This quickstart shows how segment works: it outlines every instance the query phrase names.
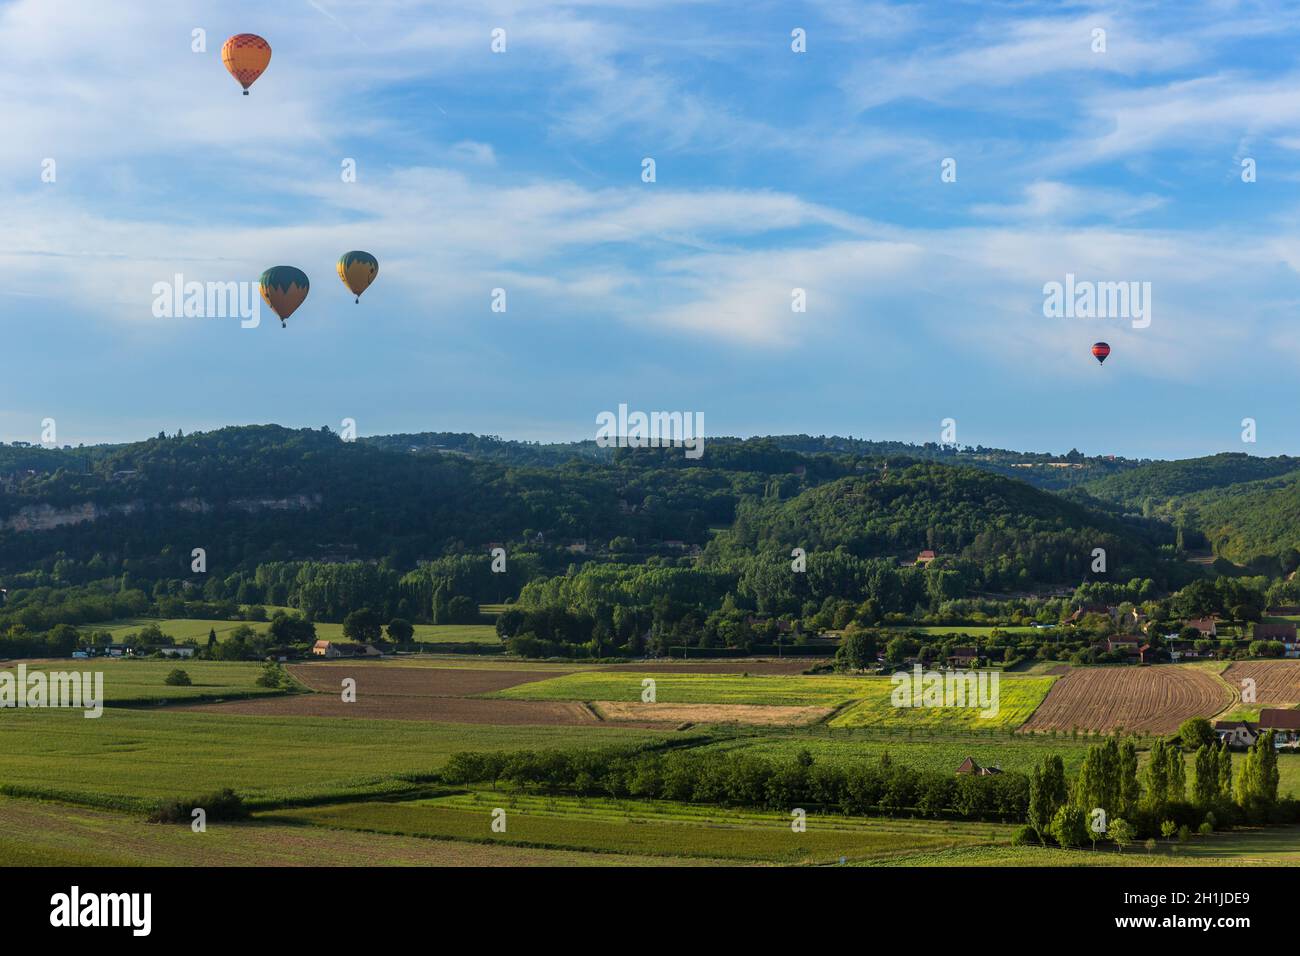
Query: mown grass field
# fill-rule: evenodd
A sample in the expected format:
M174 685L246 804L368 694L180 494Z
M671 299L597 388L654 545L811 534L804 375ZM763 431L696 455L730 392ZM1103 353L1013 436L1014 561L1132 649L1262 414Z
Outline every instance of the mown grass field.
M1194 837L1185 843L1160 839L1149 852L1144 845L1130 846L1119 853L1112 845L1098 850L1032 846L1017 847L1008 845L963 847L938 851L923 851L874 864L888 866L986 867L994 866L1077 867L1300 866L1300 827L1280 827L1264 829L1246 829Z
M98 719L87 719L75 710L0 710L0 785L109 807L144 808L163 798L194 796L230 787L258 805L341 796L398 792L412 788L407 777L434 773L457 751L606 746L662 739L664 734L612 727L543 727L446 724L351 719L331 721L222 715L182 710L133 710L108 708Z
M895 707L892 700L893 683L885 679L884 686L874 686L870 695L835 715L829 722L834 727L890 726L923 729L927 728L1010 729L1018 727L1026 721L1046 696L1056 678L1050 677L1006 677L999 679L996 712L989 713L975 700L967 699L967 706L919 707Z
M402 802L367 802L276 812L263 818L271 822L294 822L339 829L614 854L630 853L685 858L700 857L732 861L796 864L883 860L904 853L1009 841L1013 827L985 824L855 818L808 814L806 832L793 832L789 814L733 811L677 804L556 797L534 797L478 790L472 794ZM506 811L506 833L491 831L492 810L498 807Z
M213 661L94 658L82 660L72 659L40 663L16 662L6 665L6 669L16 672L18 664L26 664L28 673L54 671L89 673L102 673L105 699L112 704L140 703L246 697L282 693L276 689L257 686L256 681L263 671L263 665L255 662L219 662ZM193 683L188 686L170 686L163 681L175 669L184 670Z
M521 685L497 692L489 696L518 700L641 701L643 679L654 679L657 703L739 704L789 706L837 706L862 697L877 694L882 687L887 691L890 686L888 678L871 677L746 675L736 674L676 674L660 672L587 671Z
M186 618L133 618L103 623L84 625L78 629L84 633L108 632L116 643L150 624L155 624L178 643L192 639L202 646L206 645L210 632L215 631L218 641L226 640L236 628L246 625L263 634L269 626L267 622L220 621ZM414 641L422 643L467 643L496 644L500 641L493 624L443 625L415 624L414 629ZM341 623L319 623L315 625L318 639L340 641L345 640Z
M454 866L622 866L707 865L718 861L589 853L467 843L254 822L234 824L210 822L204 834L193 834L188 826L155 826L129 814L0 797L0 866Z
M1037 738L1009 737L1004 733L988 739L982 736L892 737L858 731L842 731L829 734L820 732L740 735L705 745L704 750L739 750L776 760L791 760L802 750L807 750L814 758L839 761L877 761L887 753L893 761L931 772L952 774L968 755L982 765L1026 774L1050 755L1060 755L1068 773L1076 773L1089 745L1084 741L1057 741Z

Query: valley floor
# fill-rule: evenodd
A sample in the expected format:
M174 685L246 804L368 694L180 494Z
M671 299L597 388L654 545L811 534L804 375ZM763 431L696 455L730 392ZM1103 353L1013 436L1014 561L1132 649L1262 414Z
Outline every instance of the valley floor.
M423 657L411 660L293 664L294 685L277 691L256 686L262 665L187 661L193 684L178 689L163 683L174 662L96 660L79 666L103 670L109 706L94 720L74 710L0 710L0 865L514 865L740 865L1071 866L1300 865L1300 827L1244 830L1128 848L1124 853L1012 846L1014 825L915 818L856 818L808 812L806 831L794 832L789 814L655 801L565 797L484 788L450 789L438 783L438 772L456 752L673 744L706 752L744 750L764 757L878 761L884 756L919 770L950 775L967 756L987 767L1025 773L1054 753L1072 775L1097 735L1059 729L1023 733L1060 692L1077 694L1078 712L1149 708L1153 686L1186 691L1172 699L1220 709L1231 695L1200 692L1221 678L1211 668L1098 669L1003 679L1008 707L985 727L965 715L888 708L888 678L802 675L795 661L581 666ZM206 833L192 833L188 825L148 825L143 818L160 800L198 797L229 787L255 812L249 823L210 822ZM1300 754L1279 755L1282 793L1300 793ZM1259 684L1284 699L1291 694L1295 674L1277 669ZM344 703L339 690L347 678L356 681L358 703ZM656 704L639 703L647 679L655 681ZM505 833L491 828L496 810L504 811Z

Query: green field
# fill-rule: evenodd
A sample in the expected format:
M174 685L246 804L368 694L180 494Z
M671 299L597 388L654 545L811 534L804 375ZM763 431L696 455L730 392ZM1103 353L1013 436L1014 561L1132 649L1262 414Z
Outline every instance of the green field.
M478 791L470 794L402 802L365 802L273 813L265 817L269 822L299 823L340 829L606 853L628 853L686 858L701 857L734 861L797 864L885 860L903 854L1009 841L1013 827L990 824L855 818L808 814L806 832L793 832L788 812L747 812L656 802L529 796ZM493 833L490 824L494 808L506 810L506 833Z
M904 633L916 632L934 636L963 635L986 637L991 635L995 630L1007 634L1049 634L1062 629L1058 627L1050 629L1039 629L1025 625L960 625L918 626L907 625L886 627L882 630Z
M108 807L143 808L162 798L192 796L230 787L261 806L331 796L392 793L411 789L411 782L400 778L432 774L456 751L606 746L662 739L662 733L607 727L529 727L358 720L315 721L289 717L256 717L181 710L109 709L98 719L85 719L80 712L56 710L11 710L0 715L0 785Z
M1300 866L1300 827L1280 827L1265 829L1245 829L1194 837L1186 843L1160 839L1149 852L1144 845L1134 845L1119 852L1112 845L1096 850L1033 846L975 846L935 852L922 852L875 865L964 867L1013 866L1046 867L1077 866L1144 866L1167 867L1192 866Z
M999 682L996 714L988 716L976 706L912 707L897 707L891 700L892 682L882 678L883 686L873 687L870 695L835 715L829 722L832 727L890 726L922 729L929 728L1017 728L1028 719L1049 691L1055 679L1051 677L1022 677L1002 676Z
M995 716L981 717L979 708L937 707L905 708L893 706L891 696L896 685L886 677L795 676L594 672L581 672L512 687L489 696L521 700L640 701L644 678L654 678L657 703L766 705L847 707L829 721L835 727L874 726L925 729L997 729L1018 727L1031 715L1051 687L1054 677L1001 677L999 688L999 710Z
M114 705L157 703L167 701L226 699L278 694L283 691L257 686L255 682L262 673L264 665L256 662L232 662L114 658L93 658L84 660L72 659L37 664L26 663L28 672L43 671L72 671L82 673L102 673L105 700ZM170 686L163 681L175 668L185 671L193 683L189 686ZM5 666L11 671L24 662L17 662Z
M268 626L267 622L221 621L186 618L132 618L104 623L84 625L78 629L84 633L107 631L116 643L150 624L157 624L163 633L171 637L178 643L192 640L205 647L211 631L215 631L218 641L224 640L237 628L247 624L259 633L265 633ZM500 641L493 624L443 625L415 624L414 629L414 641L422 643L465 643L496 644ZM325 623L318 622L315 626L318 639L337 641L345 640L341 623Z
M805 749L816 759L877 761L885 753L897 762L928 772L953 773L966 757L972 757L981 765L1028 774L1049 755L1060 755L1068 773L1076 773L1090 744L1084 741L1061 741L1038 737L1010 736L1002 732L993 737L946 735L931 740L924 737L888 736L868 731L846 730L829 732L821 728L807 732L791 731L780 734L757 733L741 735L704 745L703 750L739 750L776 760L789 760Z
M713 862L484 845L256 822L233 824L210 822L204 834L193 834L188 826L158 826L122 813L0 797L0 866L324 866L623 866L706 865Z
M807 832L794 833L785 812L606 798L583 798L480 788L452 794L434 778L451 754L462 751L597 747L684 739L681 734L599 724L553 727L237 715L204 709L109 707L98 720L63 710L0 710L0 864L135 865L256 865L282 863L433 865L541 865L683 863L918 865L1300 864L1300 829L1269 830L1200 836L1181 846L1162 842L1150 857L1142 846L1117 853L1010 846L1012 827L996 824L809 814ZM1060 754L1072 776L1095 738L1010 734L1049 689L1051 677L1002 676L999 718L983 721L955 708L892 708L890 678L798 675L781 676L599 671L560 672L574 665L411 658L411 666L529 670L539 679L490 696L530 700L640 700L643 679L654 678L659 702L843 706L830 723L808 728L732 729L698 737L702 750L738 750L784 761L807 749L817 760L874 761L887 752L897 763L948 775L967 757L1010 772L1027 773L1049 754ZM259 663L99 659L75 662L77 669L102 671L109 702L145 704L192 695L233 697L272 692L255 686ZM182 827L147 826L140 819L159 799L195 797L229 786L257 811L256 823L210 825L208 844ZM1300 755L1280 755L1281 793L1300 793ZM169 688L161 680L174 666L187 670L194 686ZM507 810L507 834L493 834L488 824L494 807ZM67 670L72 661L40 666Z
M789 706L837 706L890 687L888 678L824 676L750 676L735 674L688 674L588 671L516 686L488 696L519 700L640 701L643 680L650 678L655 681L657 703L699 703Z

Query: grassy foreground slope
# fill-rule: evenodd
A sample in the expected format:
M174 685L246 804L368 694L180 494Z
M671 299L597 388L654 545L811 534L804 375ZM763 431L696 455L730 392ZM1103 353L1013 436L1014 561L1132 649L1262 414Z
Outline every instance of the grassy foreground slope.
M418 838L261 823L224 824L211 822L204 834L195 834L186 826L153 826L127 814L0 797L0 866L538 866L622 866L709 865L711 860L672 860L653 856L615 855L450 842Z

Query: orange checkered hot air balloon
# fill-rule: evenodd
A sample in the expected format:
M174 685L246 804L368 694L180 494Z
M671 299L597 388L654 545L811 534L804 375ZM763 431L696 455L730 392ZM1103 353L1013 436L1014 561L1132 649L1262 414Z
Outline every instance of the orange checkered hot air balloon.
M271 57L271 47L265 39L254 34L242 33L233 36L226 40L222 49L222 61L228 71L244 88L244 95L249 95L248 89L264 71L268 65Z

